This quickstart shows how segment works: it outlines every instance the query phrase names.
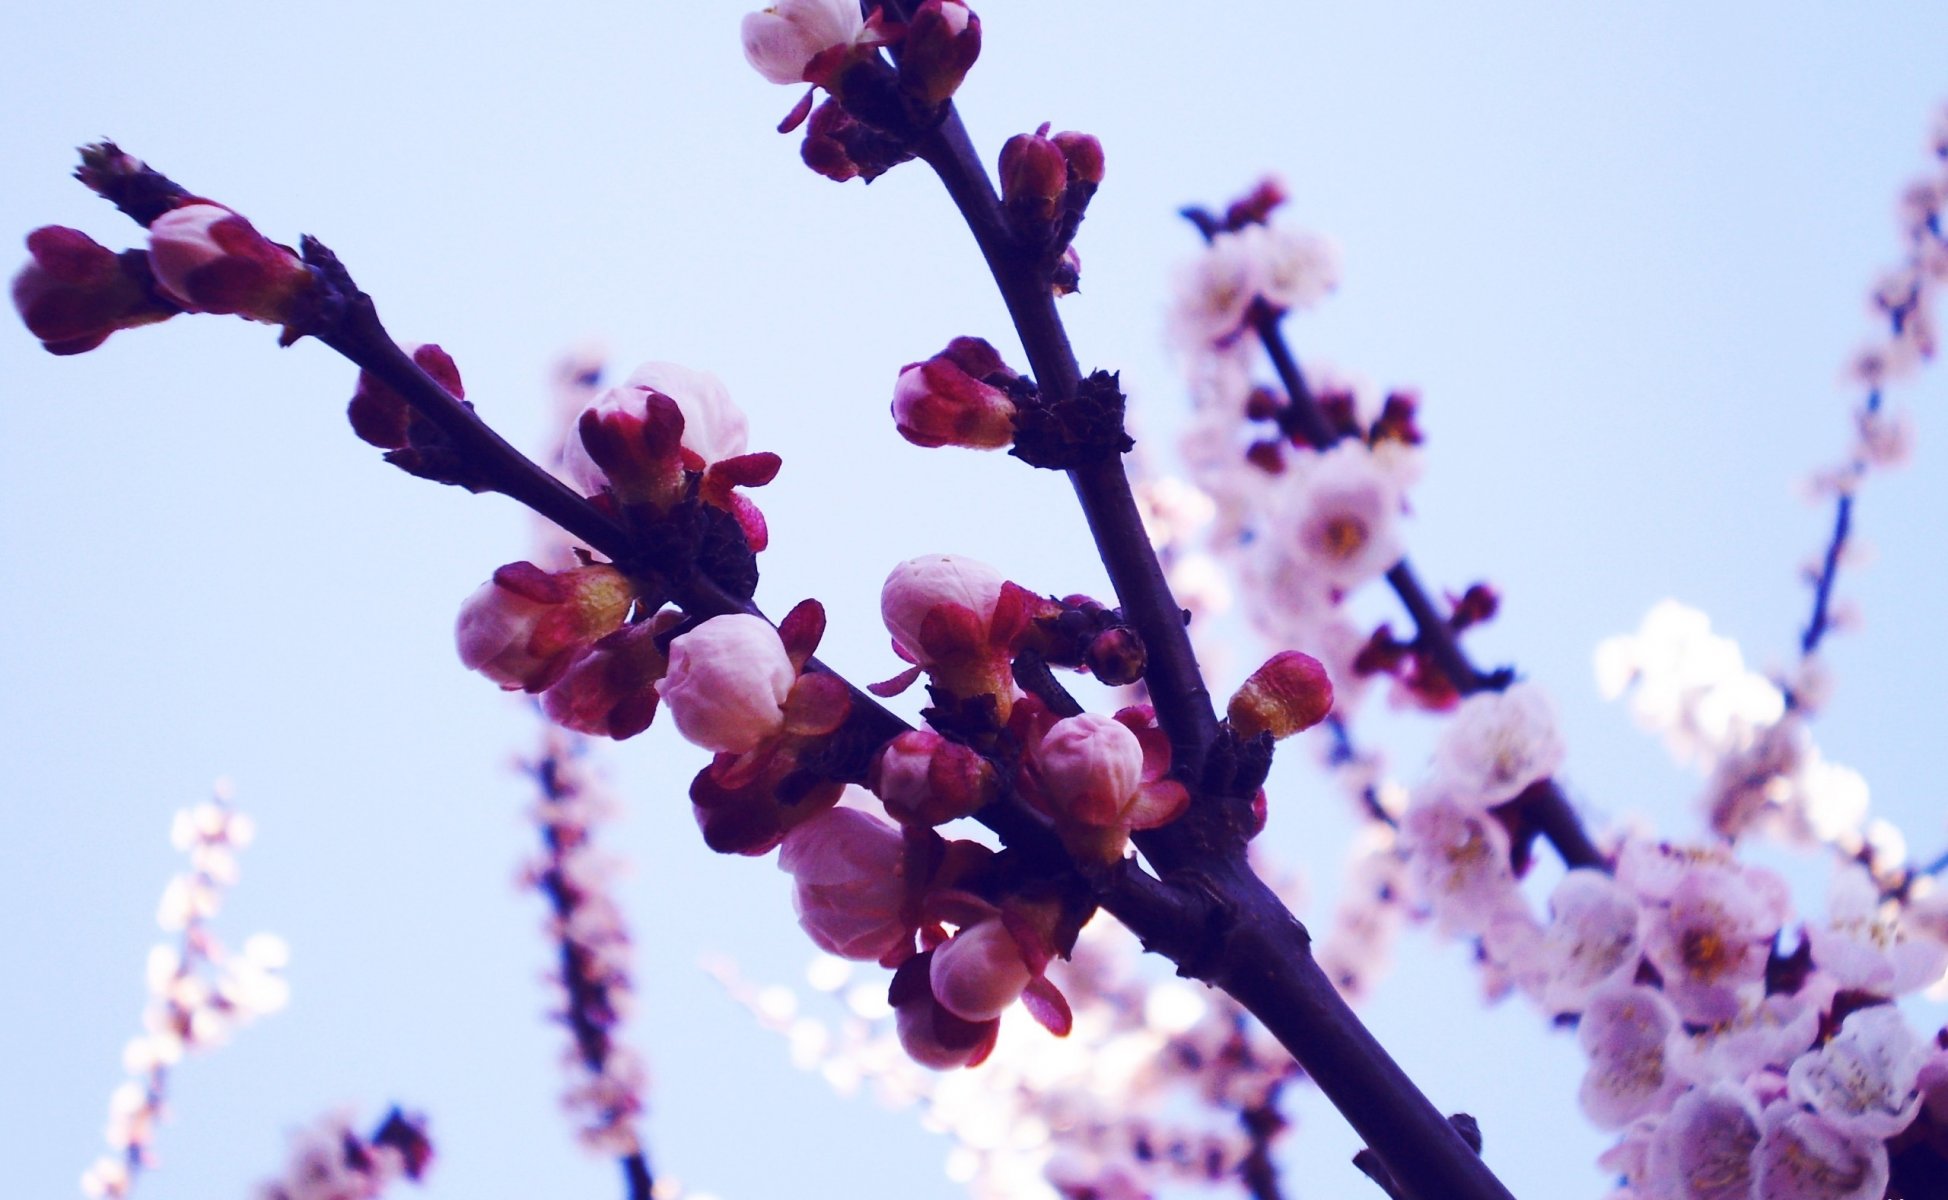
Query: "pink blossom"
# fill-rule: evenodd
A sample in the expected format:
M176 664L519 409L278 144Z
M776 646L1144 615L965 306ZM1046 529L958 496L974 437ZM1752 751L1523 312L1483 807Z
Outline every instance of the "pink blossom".
M1248 240L1234 233L1219 233L1199 258L1179 271L1170 322L1174 338L1189 348L1200 349L1229 340L1242 328L1251 304L1265 288L1265 263Z
M1591 1060L1578 1094L1585 1113L1599 1129L1619 1130L1640 1118L1663 1112L1690 1083L1673 1069L1667 1050L1671 1038L1681 1030L1677 1011L1654 989L1625 982L1609 986L1592 995L1578 1027L1578 1041Z
M775 5L743 17L741 33L746 61L772 84L825 83L834 58L863 39L866 29L859 5L854 0L781 0Z
M1549 897L1552 920L1543 933L1539 947L1545 970L1543 1005L1554 1013L1578 1011L1592 991L1620 978L1627 983L1640 960L1639 905L1632 893L1600 870L1585 868L1568 871Z
M1929 1048L1913 1033L1897 1008L1889 1004L1860 1009L1847 1016L1838 1033L1821 1048L1794 1061L1787 1075L1793 1100L1811 1106L1832 1125L1848 1133L1871 1138L1888 1138L1906 1128L1920 1108L1919 1074L1929 1057Z
M785 833L778 865L795 878L794 904L801 926L819 948L840 957L864 961L881 961L910 954L915 926L905 916L907 893L904 865L904 841L897 829L864 811L835 806Z
M1315 306L1338 287L1340 276L1339 249L1330 239L1312 232L1296 231L1270 225L1248 225L1236 234L1260 263L1260 294L1269 304L1281 309L1307 309Z
M949 1012L965 1021L978 1022L998 1018L1023 992L1032 976L1021 949L1001 919L988 919L962 929L950 941L934 951L929 977L934 998Z
M1665 1200L1760 1200L1754 1190L1758 1167L1754 1156L1760 1139L1757 1115L1750 1095L1741 1087L1719 1083L1710 1088L1693 1090L1679 1098L1650 1141L1646 1163L1643 1193Z
M1115 719L1090 712L1058 721L1042 738L1036 754L1045 790L1062 811L1108 818L1090 823L1109 824L1135 791L1141 776L1143 750L1134 732Z
M291 249L271 242L258 233L247 219L225 207L198 201L167 211L150 224L150 259L158 284L170 298L191 311L239 315L270 324L290 321L315 284L310 270Z
M620 626L635 598L626 578L610 566L592 566L551 574L523 561L502 567L464 603L456 624L456 639L462 664L489 677L506 689L540 692L555 682L592 643Z
M1503 906L1520 902L1510 864L1509 836L1502 824L1477 809L1438 795L1416 797L1402 825L1402 843L1408 852L1418 887L1444 930L1477 933L1486 929Z
M1762 1139L1756 1154L1758 1169L1758 1196L1766 1200L1881 1200L1888 1185L1890 1169L1887 1148L1880 1139L1843 1129L1821 1115L1807 1112L1790 1102L1770 1104L1760 1117Z
M1789 905L1784 882L1776 875L1760 868L1732 868L1700 863L1682 874L1664 905L1652 907L1647 914L1644 936L1645 953L1662 975L1667 995L1687 1021L1708 1024L1729 1020L1738 1014L1746 997L1755 997L1763 985L1766 961Z
M1486 807L1512 799L1533 783L1553 775L1560 766L1565 749L1556 728L1553 707L1541 687L1524 681L1499 692L1482 692L1463 700L1434 751L1434 776L1459 798Z
M1394 482L1364 443L1350 438L1324 452L1300 452L1290 472L1291 481L1277 506L1275 529L1281 530L1276 551L1291 558L1299 569L1317 576L1335 589L1347 591L1382 575L1398 561L1402 552L1397 526L1401 498Z
M776 629L761 618L746 614L726 614L709 619L670 643L669 669L657 688L683 736L698 746L722 753L743 754L784 729L784 704L798 675Z
M1890 997L1902 995L1935 983L1948 968L1948 944L1913 919L1913 906L1885 902L1867 869L1857 863L1842 864L1829 890L1827 922L1807 925L1814 961L1842 987Z

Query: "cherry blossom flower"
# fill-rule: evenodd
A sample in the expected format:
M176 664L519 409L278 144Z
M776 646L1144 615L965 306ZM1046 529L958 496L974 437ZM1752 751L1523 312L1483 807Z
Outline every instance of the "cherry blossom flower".
M1761 1141L1757 1151L1757 1196L1769 1200L1881 1200L1889 1183L1888 1147L1877 1138L1843 1129L1819 1114L1807 1112L1790 1103L1771 1103L1761 1115Z
M1888 1138L1906 1128L1920 1108L1919 1074L1929 1057L1929 1049L1911 1030L1897 1008L1890 1005L1874 1005L1848 1014L1838 1033L1819 1049L1795 1060L1787 1073L1792 1098L1817 1110L1830 1124L1846 1133L1874 1138Z
M838 71L848 64L855 48L874 44L858 4L852 0L780 0L777 4L743 17L741 33L746 61L771 83L782 85L802 83L829 84Z
M1241 330L1252 302L1266 289L1266 263L1249 240L1231 233L1218 233L1202 255L1177 273L1176 297L1169 320L1173 339L1190 349L1200 349L1232 339Z
M695 457L697 470L744 455L748 441L748 419L730 398L727 388L715 374L667 362L648 362L637 367L622 383L603 392L589 411L600 417L613 413L644 417L649 394L663 395L673 402L682 418L681 447ZM608 475L595 462L579 430L566 441L562 454L562 472L586 495L594 496L611 485Z
M1647 913L1644 934L1645 954L1662 975L1667 996L1687 1021L1709 1024L1732 1019L1741 1009L1744 999L1761 991L1770 948L1789 906L1785 884L1776 874L1757 867L1738 868L1700 862L1682 874L1662 904L1653 904Z
M1590 1060L1578 1095L1585 1113L1599 1129L1618 1130L1641 1118L1666 1111L1675 1099L1690 1086L1690 1081L1675 1071L1667 1051L1669 1041L1681 1028L1677 1012L1656 989L1624 982L1603 988L1591 996L1578 1027L1577 1038Z
M1542 935L1538 947L1547 980L1541 997L1545 1008L1557 1012L1578 1012L1591 993L1612 981L1628 982L1641 956L1638 932L1640 909L1636 897L1602 871L1585 868L1568 871L1549 897L1552 918Z
M1297 231L1267 224L1247 225L1235 234L1261 263L1261 297L1279 309L1304 309L1314 307L1338 287L1340 275L1339 249L1330 239L1316 233Z
M1299 451L1290 474L1292 481L1274 502L1273 527L1279 531L1276 551L1291 558L1298 569L1316 575L1332 588L1346 592L1383 574L1397 562L1403 554L1397 526L1401 500L1396 486L1364 443L1349 438L1322 452Z
M1888 997L1900 996L1938 981L1948 969L1948 942L1909 919L1908 907L1884 901L1868 870L1857 863L1843 863L1837 869L1828 894L1828 921L1807 924L1814 961L1842 987Z
M1520 902L1510 864L1508 834L1502 824L1474 806L1458 803L1444 794L1428 793L1415 797L1402 824L1401 834L1420 893L1433 909L1442 930L1480 933L1507 904Z
M1485 808L1514 798L1529 786L1556 773L1565 753L1548 697L1537 684L1522 681L1501 692L1482 692L1463 700L1434 750L1434 777L1457 797Z
M1758 1115L1750 1095L1743 1088L1729 1084L1715 1084L1707 1089L1696 1089L1680 1097L1648 1143L1643 1191L1646 1195L1675 1200L1751 1200L1758 1168L1755 1155L1760 1139Z
M728 614L712 618L670 642L668 670L657 688L683 736L698 746L724 753L743 754L784 729L784 705L797 675L777 630L761 618L745 614Z
M778 866L794 877L794 905L801 927L819 948L843 958L866 961L900 961L911 954L915 925L907 916L908 887L905 875L905 844L898 830L868 813L841 805L815 816L785 833Z
M253 1200L377 1200L397 1181L419 1182L428 1168L434 1151L425 1130L424 1118L405 1114L394 1108L371 1135L362 1135L353 1127L348 1114L334 1113L293 1135L290 1158L280 1178L258 1185Z
M906 440L922 447L958 446L977 449L1005 448L1013 441L1016 404L1006 391L988 381L1015 377L991 346L982 339L963 337L954 339L945 350L929 359L902 367L895 388L891 409L899 432Z

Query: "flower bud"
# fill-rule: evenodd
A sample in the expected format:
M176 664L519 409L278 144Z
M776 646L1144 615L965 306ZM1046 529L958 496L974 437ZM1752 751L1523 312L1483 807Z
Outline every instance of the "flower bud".
M902 87L928 105L939 105L952 97L979 56L981 45L981 20L960 0L924 0L907 23L907 31L901 46L899 74Z
M695 458L692 468L700 471L717 462L744 455L748 439L748 422L717 375L666 362L648 362L636 368L621 385L607 389L588 411L602 428L614 432L613 449L605 454L620 473L638 466L645 475L659 476L671 451L665 445L668 428L677 424L664 406L651 406L650 397L661 396L671 402L680 421L679 447ZM641 479L615 480L597 461L598 450L586 441L579 428L563 448L562 471L590 497L613 485L627 493L656 485Z
M356 435L371 445L390 450L405 449L412 445L412 410L405 399L387 384L362 369L346 413ZM456 399L464 399L464 387L456 365L450 356L435 343L408 347L408 353L415 363Z
M47 226L31 232L25 241L32 259L13 277L12 300L25 325L50 353L67 356L93 349L115 331L161 321L179 312L178 307L156 293L147 253L131 250L118 256L79 231L59 226Z
M989 344L979 338L956 338L943 352L924 362L908 364L899 375L891 408L898 430L910 442L927 448L951 445L991 450L1012 444L1016 406L1007 392L986 382L987 377L1005 372L1007 377L1013 377Z
M1090 825L1113 825L1125 804L1136 790L1142 775L1143 751L1135 733L1115 719L1090 712L1058 721L1043 737L1037 751L1037 761L1047 799L1063 814Z
M234 314L270 324L288 323L298 315L303 301L312 293L316 283L310 270L291 249L269 241L242 216L219 205L197 201L161 214L149 227L151 261L162 292L188 310L220 314Z
M1000 919L988 919L959 930L951 940L934 951L928 980L934 997L950 1014L972 1023L998 1018L1020 995L1031 979L1031 972L1014 937Z
M456 625L456 640L463 665L486 675L508 690L542 691L556 681L593 642L619 627L634 599L627 579L610 566L593 566L550 574L530 563L520 562L503 566L464 603Z
M599 640L542 695L542 709L554 723L587 735L626 739L643 731L651 723L659 701L656 685L667 672L668 661L655 639L678 619L673 610L651 621L629 625Z
M794 905L800 924L813 942L826 952L856 961L877 961L910 955L915 926L906 919L905 841L897 829L866 812L838 806L817 815L785 833L778 866L794 877Z
M1099 139L1090 134L1073 131L1064 131L1054 134L1051 140L1061 151L1066 162L1069 179L1092 189L1104 179L1105 169L1104 153Z
M999 179L1002 198L1011 213L1021 220L1046 224L1053 221L1058 214L1068 185L1068 165L1061 149L1045 135L1049 126L1045 124L1035 133L1014 135L1004 144L999 161Z
M1113 687L1131 684L1142 678L1147 668L1147 650L1139 635L1128 626L1118 625L1104 630L1091 640L1084 652L1084 664L1099 681Z
M1333 689L1326 670L1317 659L1296 651L1284 651L1274 656L1251 675L1229 702L1226 713L1236 735L1248 739L1264 731L1276 739L1281 739L1320 723L1333 708Z
M977 1065L990 1055L999 1034L999 1020L969 1022L952 1014L935 999L930 986L931 963L938 951L926 951L903 964L894 974L887 999L895 1010L897 1033L903 1049L919 1064L939 1071Z
M974 813L995 797L999 782L992 767L979 753L964 745L951 741L930 730L910 730L891 740L873 762L868 784L890 814L906 825L935 826Z
M1005 581L998 571L977 561L959 556L939 554L912 559L895 568L883 586L881 598L882 618L894 641L911 660L924 667L941 653L951 654L985 636L994 617Z
M870 182L893 167L912 158L913 154L904 143L855 118L835 96L819 105L811 114L800 153L805 164L819 174L839 183L858 178Z
M775 5L743 17L741 36L747 62L771 83L782 85L805 83L824 84L846 64L847 54L866 31L859 5L852 0L780 0Z
M761 618L746 614L728 614L709 619L670 643L669 669L657 688L683 736L694 744L722 753L743 754L783 730L785 716L783 706L797 675L776 630Z

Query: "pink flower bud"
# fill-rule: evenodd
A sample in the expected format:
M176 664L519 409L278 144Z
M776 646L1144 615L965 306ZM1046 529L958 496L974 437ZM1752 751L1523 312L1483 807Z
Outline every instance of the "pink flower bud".
M1012 213L1024 220L1048 223L1059 214L1068 183L1068 164L1060 148L1046 136L1047 124L1036 133L1014 135L1004 144L999 161L999 180L1002 199Z
M898 830L866 812L838 806L811 818L785 834L778 865L795 878L794 905L802 928L822 951L858 961L878 961L910 955L915 926L906 919L907 888L904 869L905 843Z
M966 1021L979 1022L998 1018L1021 994L1031 980L1031 973L1015 940L1000 919L988 919L959 930L951 940L934 951L928 979L935 999L950 1013Z
M656 619L627 626L599 640L542 695L542 709L554 723L587 735L625 739L640 733L650 725L659 701L656 685L667 672L668 661L655 639L675 623L677 615L672 609Z
M911 660L925 667L931 660L930 654L954 651L973 636L984 637L995 614L1005 581L997 570L971 559L945 554L917 557L896 567L883 586L881 598L882 619L895 642Z
M669 670L659 685L659 693L684 737L695 744L721 753L744 754L783 730L785 719L783 706L797 675L776 629L760 618L743 613L713 617L670 643Z
M623 383L604 392L590 409L599 422L614 414L632 418L638 423L651 421L649 394L667 396L681 416L680 448L696 458L693 469L701 471L709 465L745 454L749 425L717 375L665 362L650 362L637 367ZM562 457L563 473L587 495L597 495L612 482L594 458L579 431L565 445Z
M356 435L369 444L391 450L405 449L411 445L412 411L405 399L384 382L361 369L348 410L348 418ZM412 360L455 398L464 398L464 388L457 366L449 355L435 343L408 347Z
M902 86L925 103L935 105L945 102L955 93L981 52L981 27L979 19L961 0L926 0L912 14L901 49L899 73Z
M77 230L49 225L31 232L25 240L32 259L13 277L12 300L28 329L52 354L71 355L94 349L115 331L165 320L180 309L156 293L147 254L137 250L117 255Z
M1013 376L985 340L958 337L943 352L924 362L909 364L901 370L891 408L900 434L910 442L927 448L951 445L991 450L1012 444L1016 406L1007 392L986 382L991 375Z
M1273 657L1250 676L1228 703L1227 714L1234 731L1241 737L1250 738L1267 731L1278 740L1318 724L1333 708L1333 689L1325 668L1317 659L1296 651L1284 651Z
M542 691L558 679L593 642L619 627L634 599L628 580L612 567L596 566L549 574L530 563L520 562L502 567L464 603L455 629L462 664L486 675L508 690Z
M238 315L266 323L285 323L293 319L316 284L310 270L293 251L262 236L245 217L221 206L201 201L173 209L158 217L149 227L151 260L159 283L167 296L192 311Z
M903 1049L919 1064L939 1071L977 1065L990 1055L999 1034L999 1020L970 1022L954 1015L936 1000L930 986L931 964L938 951L927 951L906 961L896 972L889 988L888 1001L895 1008L897 1033Z
M995 797L999 782L992 768L981 755L964 745L950 741L931 730L909 730L889 742L873 764L868 783L893 817L905 824L933 826L974 813Z
M1044 790L1051 804L1065 814L1092 825L1113 825L1141 780L1144 753L1135 733L1115 719L1097 714L1085 713L1058 721L1042 739L1036 754Z
M804 83L824 84L845 64L847 52L863 39L866 27L858 4L852 0L781 0L775 5L745 16L740 30L746 61L768 81L781 85Z

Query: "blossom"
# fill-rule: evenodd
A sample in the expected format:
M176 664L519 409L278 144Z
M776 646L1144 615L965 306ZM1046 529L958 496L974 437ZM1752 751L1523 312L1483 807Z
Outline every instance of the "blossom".
M1930 1051L1911 1030L1897 1008L1890 1005L1874 1005L1848 1014L1837 1034L1818 1050L1795 1059L1787 1074L1792 1099L1813 1108L1832 1125L1846 1133L1884 1139L1902 1131L1913 1120L1921 1104L1919 1077Z
M1437 792L1417 796L1403 822L1401 834L1421 894L1432 907L1443 929L1477 933L1485 930L1501 908L1517 897L1510 861L1510 844L1506 828L1485 813Z
M776 4L742 18L741 35L746 61L770 83L788 85L806 82L826 84L846 61L846 52L867 39L867 25L855 0L781 0Z
M1693 1090L1680 1097L1648 1143L1643 1194L1671 1200L1750 1200L1758 1168L1753 1156L1761 1137L1752 1098L1742 1087L1718 1083L1709 1088Z
M1627 982L1605 988L1590 997L1576 1034L1590 1061L1578 1095L1585 1113L1600 1129L1619 1130L1640 1118L1665 1111L1690 1082L1674 1071L1666 1051L1670 1038L1681 1029L1678 1014L1657 990Z
M1313 307L1338 287L1340 275L1339 250L1330 239L1316 233L1290 230L1266 224L1253 224L1236 233L1261 263L1261 296L1270 304L1279 309L1301 309Z
M1322 452L1302 451L1290 473L1291 481L1273 504L1276 552L1290 559L1298 570L1315 576L1333 588L1344 592L1383 574L1401 558L1402 549L1396 525L1401 501L1396 485L1365 443L1349 438Z
M1888 1150L1880 1139L1840 1128L1820 1114L1807 1112L1790 1103L1774 1102L1763 1111L1760 1124L1762 1138L1756 1153L1758 1195L1766 1200L1881 1200L1889 1182Z
M904 867L905 843L897 829L867 812L835 806L785 833L778 865L795 879L794 904L801 927L819 948L844 958L866 961L901 960L911 954L915 924L906 917L907 887Z
M268 323L286 323L295 318L316 284L310 270L291 249L266 240L246 218L220 205L197 201L169 210L150 223L150 260L161 291L188 311L238 315Z
M137 250L116 254L78 230L48 225L30 232L25 241L31 258L14 277L11 287L12 302L27 328L49 352L59 355L78 354L99 346L112 332L164 320L178 313L178 307L156 293L147 254Z
M1532 784L1553 775L1562 763L1564 748L1547 695L1534 683L1522 682L1499 692L1482 692L1463 700L1434 751L1434 775L1457 796L1485 807L1512 799Z
M930 730L907 730L889 742L874 761L868 784L890 814L903 823L932 826L973 814L996 796L1000 781L986 759L969 747L949 740Z
M1647 914L1644 935L1645 954L1662 974L1667 995L1687 1021L1708 1024L1728 1020L1740 1012L1742 998L1761 989L1770 949L1789 905L1784 881L1770 871L1700 862L1683 871L1664 902L1653 906Z
M1554 1012L1576 1012L1593 990L1634 972L1641 955L1638 932L1640 908L1635 896L1599 869L1581 868L1568 871L1550 896L1551 922L1544 930L1538 947L1547 966L1543 997L1544 1006Z
M1251 304L1265 288L1266 264L1250 241L1233 233L1219 233L1198 259L1177 272L1176 295L1169 321L1174 340L1190 348L1203 349L1229 341L1239 333L1246 320Z
M551 574L525 561L503 566L463 604L456 626L456 640L463 665L488 676L506 689L540 692L558 680L592 643L620 626L634 599L628 580L610 566L591 566Z
M961 556L938 554L911 559L895 568L882 587L880 612L897 648L910 660L924 667L930 663L929 648L951 639L944 635L967 629L966 638L983 637L996 612L1005 580L998 571L980 562Z
M746 614L727 614L712 618L670 642L668 670L657 687L682 735L695 744L722 753L745 753L782 730L785 722L784 704L798 675L777 630L761 618Z

